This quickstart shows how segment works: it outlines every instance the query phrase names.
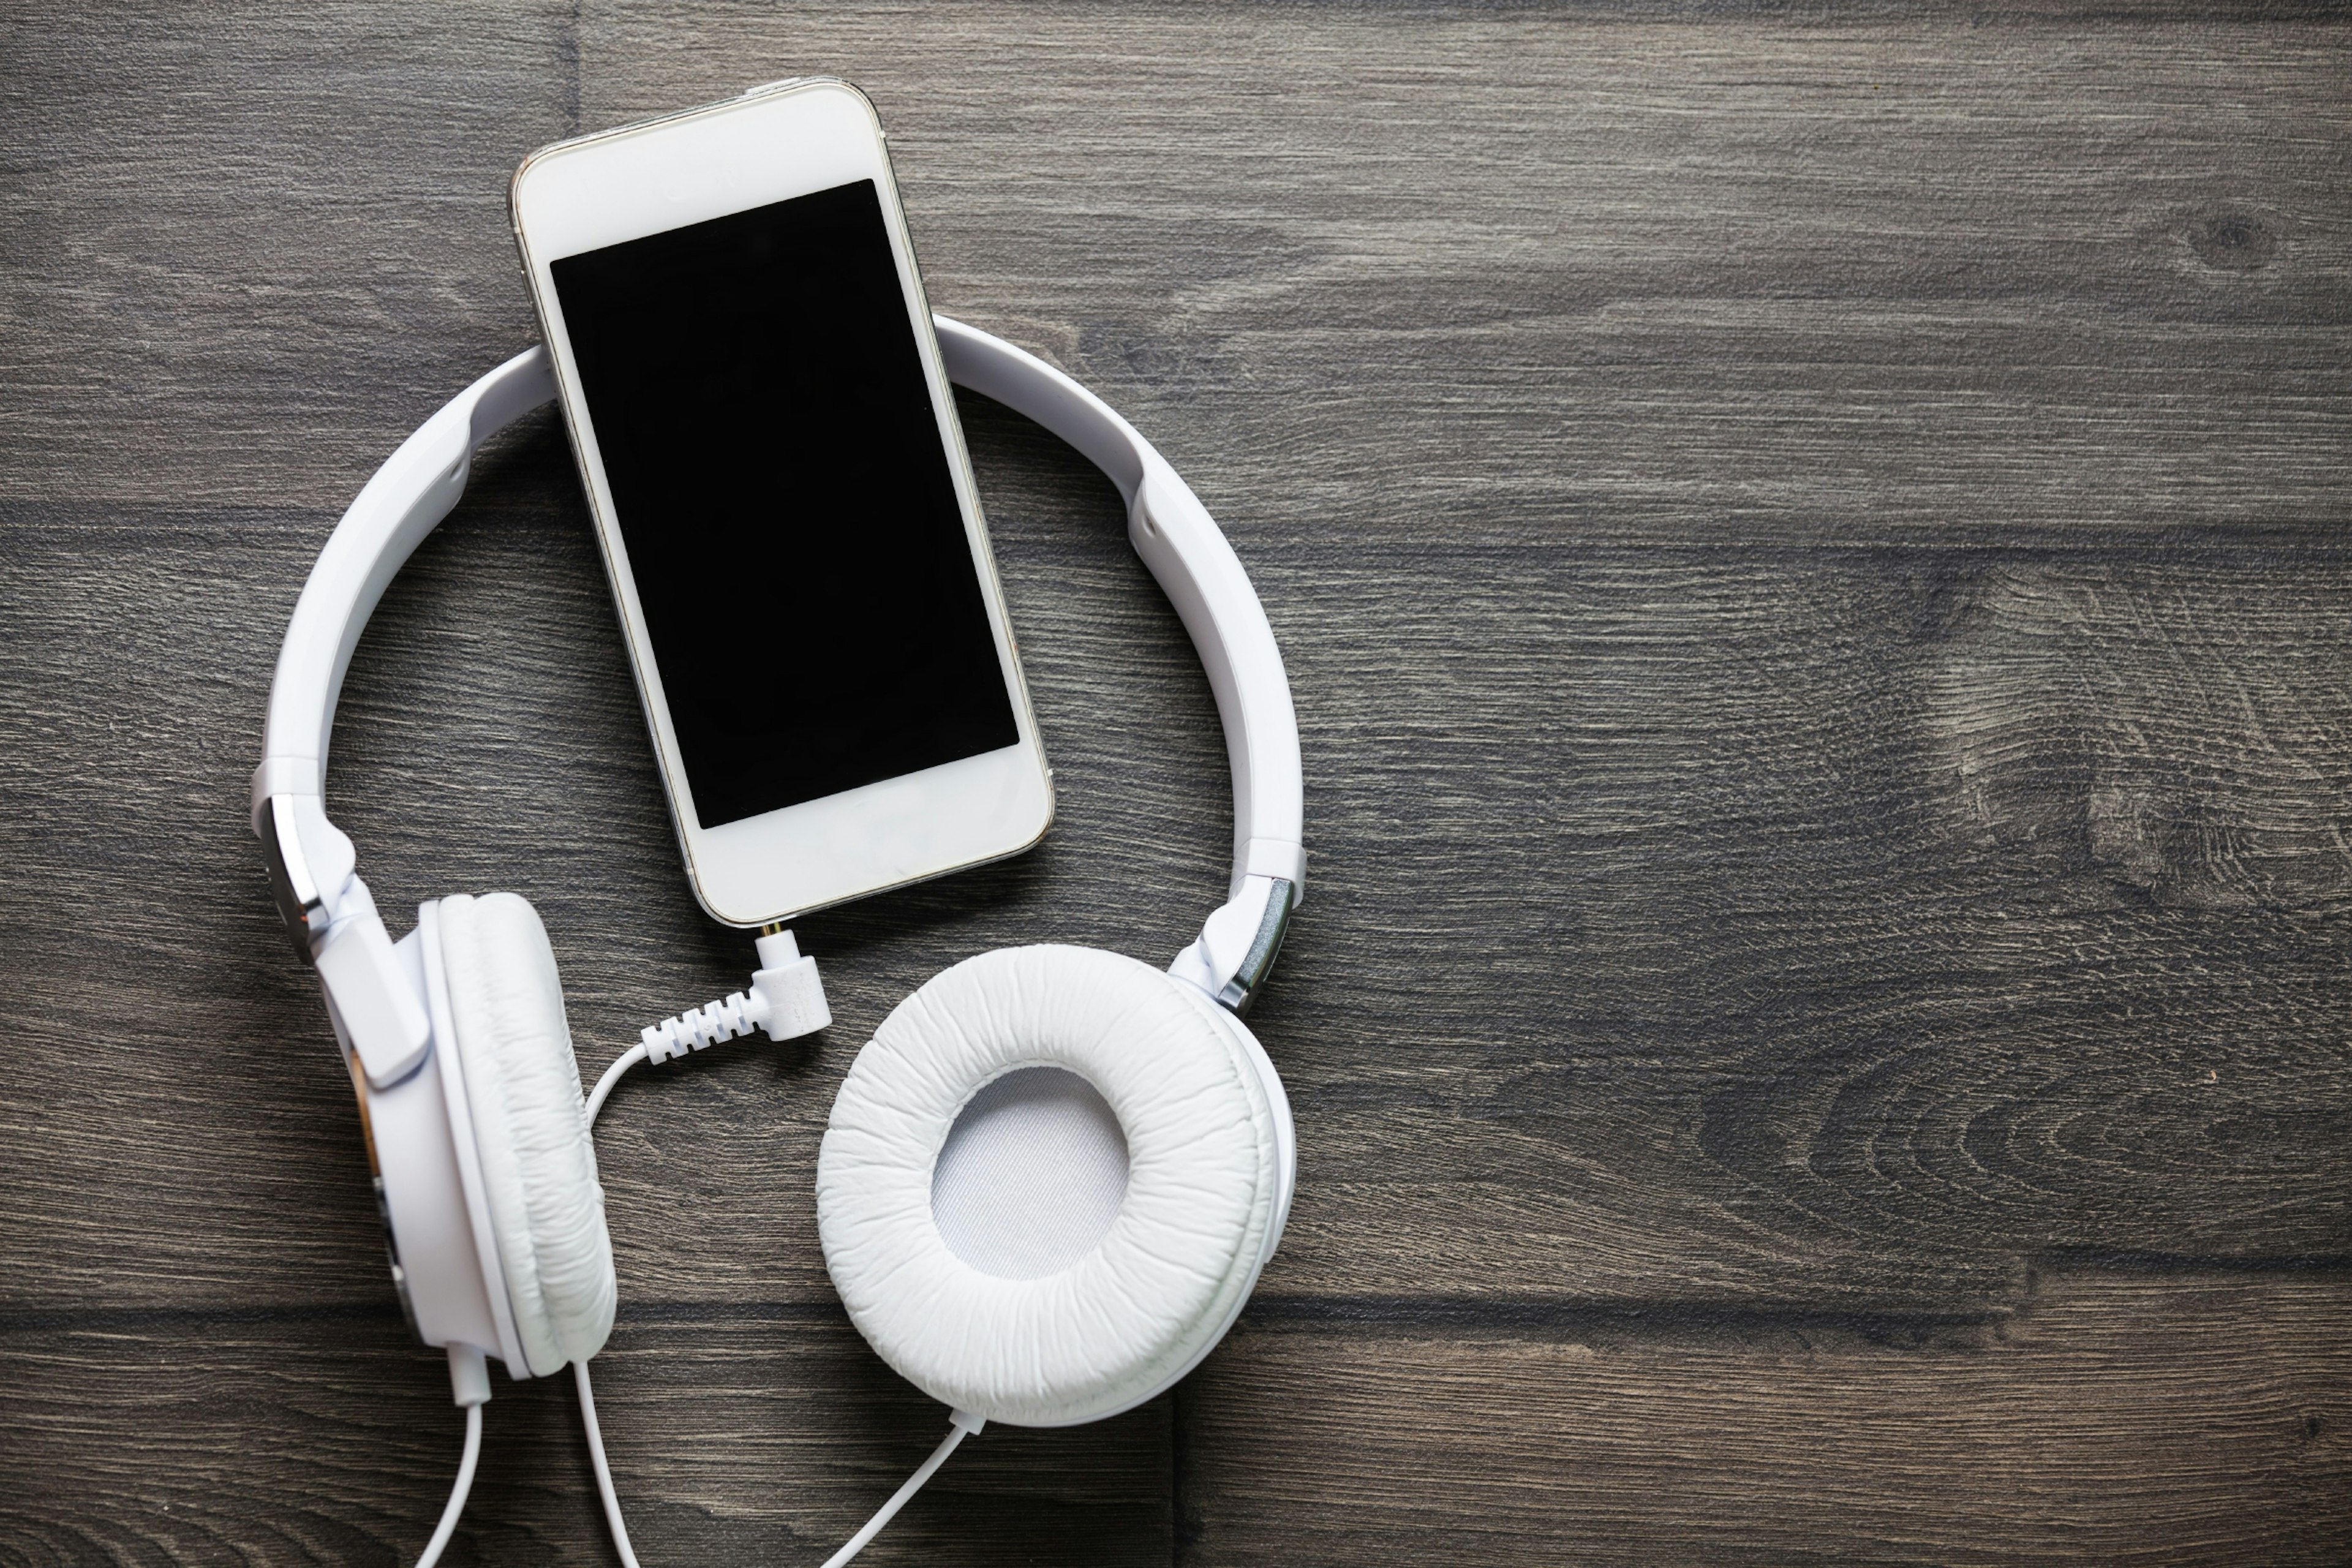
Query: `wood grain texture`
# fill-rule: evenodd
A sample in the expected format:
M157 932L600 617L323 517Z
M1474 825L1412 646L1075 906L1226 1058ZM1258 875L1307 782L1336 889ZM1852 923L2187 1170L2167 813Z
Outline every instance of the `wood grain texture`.
M856 79L881 104L934 303L1031 344L1096 384L1170 453L1231 531L1284 639L1308 764L1311 894L1255 1025L1288 1081L1302 1135L1298 1205L1243 1329L1175 1397L1079 1434L986 1433L874 1549L872 1561L2343 1561L2352 1555L2344 1342L2352 1324L2352 547L2342 534L2352 437L2352 28L2323 12L1756 13L1700 7L626 7L13 14L0 26L0 1562L404 1561L439 1507L457 1439L436 1360L406 1343L388 1294L351 1109L310 980L284 953L243 814L276 639L334 512L419 417L531 333L501 205L513 163L541 142L816 68ZM976 399L964 413L1059 787L1055 834L1027 858L809 920L838 1023L805 1047L739 1048L623 1088L599 1136L624 1302L599 1388L646 1560L819 1561L933 1441L940 1417L861 1348L824 1280L808 1194L825 1110L858 1042L908 988L972 951L1036 939L1172 952L1219 888L1230 824L1208 690L1101 478L1026 422ZM328 792L388 910L453 889L523 891L553 933L583 1063L600 1067L648 1019L740 984L744 943L702 919L683 883L567 454L543 416L485 458L467 501L391 591L352 667ZM449 1561L607 1561L566 1389L499 1384L484 1481Z
M426 1499L447 1487L461 1426L443 1384L401 1373L416 1357L396 1307L360 1310L202 1315L97 1311L50 1327L11 1330L11 1439L26 1452L72 1458L61 1485L26 1486L16 1469L0 1521L0 1550L10 1562L412 1562L439 1510ZM937 1442L938 1408L880 1365L841 1313L770 1310L635 1311L595 1363L597 1395L616 1484L646 1561L817 1563L833 1553ZM1086 1430L992 1432L895 1520L874 1561L1165 1563L1171 1524L1171 1430L1165 1402ZM568 1375L511 1387L499 1379L465 1531L447 1561L530 1564L611 1559Z
M1268 1540L1313 1540L1319 1561L1706 1563L2340 1563L2347 1405L2340 1281L2297 1278L2056 1273L2035 1279L2012 1311L1990 1321L1866 1333L1835 1321L1568 1313L1496 1333L1438 1317L1372 1328L1322 1322L1244 1329L1182 1395L1187 1479L1180 1528L1190 1562L1259 1563ZM1269 1446L1251 1440L1277 1421L1292 1440Z

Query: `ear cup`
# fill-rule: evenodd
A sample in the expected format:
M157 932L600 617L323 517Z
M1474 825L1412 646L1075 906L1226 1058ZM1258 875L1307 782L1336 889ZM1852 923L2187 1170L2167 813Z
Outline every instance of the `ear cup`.
M1130 958L1081 947L1035 946L983 953L937 976L893 1011L856 1060L840 1090L820 1152L817 1184L819 1228L829 1270L854 1322L885 1361L927 1393L958 1409L1013 1425L1060 1426L1099 1418L1150 1398L1194 1365L1231 1323L1277 1237L1288 1184L1279 1116L1242 1043L1193 1004L1183 983ZM934 1210L934 1169L961 1113L985 1089L1010 1074L1042 1066L1076 1074L1108 1103L1127 1142L1128 1179L1114 1218L1091 1247L1053 1273L1008 1279L967 1263L943 1236Z
M446 897L437 906L442 960L491 1224L520 1340L531 1375L546 1375L602 1349L614 1319L615 1280L596 1166L555 963L543 926L530 902L512 893Z

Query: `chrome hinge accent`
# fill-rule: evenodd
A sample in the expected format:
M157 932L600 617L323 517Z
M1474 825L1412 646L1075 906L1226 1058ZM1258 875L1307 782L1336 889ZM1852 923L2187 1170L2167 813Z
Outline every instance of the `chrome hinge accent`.
M315 963L316 949L327 933L331 919L300 843L290 795L272 795L266 801L260 836L271 889L285 927L298 956L305 963Z
M1261 922L1238 969L1218 994L1216 1000L1238 1016L1246 1016L1259 988L1270 973L1279 954L1297 900L1296 885L1284 879L1270 879L1273 884Z

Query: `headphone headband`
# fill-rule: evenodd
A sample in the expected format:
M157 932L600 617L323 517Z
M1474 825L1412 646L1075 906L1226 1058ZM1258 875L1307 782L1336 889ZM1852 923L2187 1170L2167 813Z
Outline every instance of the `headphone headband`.
M299 953L319 964L331 993L385 1001L387 1023L356 1030L353 1044L371 1081L393 1082L422 1058L425 1020L401 1018L391 945L356 868L355 850L323 811L324 763L341 683L360 636L392 577L462 496L474 452L495 434L555 395L546 351L536 346L492 370L440 409L383 463L345 512L306 581L276 666L262 762L252 778L253 826L263 842L275 893ZM1210 679L1227 742L1234 795L1234 855L1227 899L1171 971L1241 1012L1271 967L1290 912L1303 894L1303 783L1295 711L1276 637L1244 568L1210 514L1165 459L1123 418L1063 372L991 334L940 315L933 319L950 379L1010 406L1053 432L1104 469L1129 505L1129 539L1182 619ZM338 1007L350 1023L374 1007Z

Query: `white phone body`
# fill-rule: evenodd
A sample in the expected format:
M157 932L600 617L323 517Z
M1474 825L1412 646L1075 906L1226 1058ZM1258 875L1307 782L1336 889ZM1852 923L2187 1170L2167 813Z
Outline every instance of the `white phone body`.
M690 881L704 910L726 924L751 927L1022 852L1040 841L1053 817L1052 783L1022 672L958 418L877 117L865 95L837 79L810 79L759 88L733 100L538 150L522 163L512 183L511 207L520 251L612 584ZM681 749L656 639L649 630L593 416L551 267L565 258L869 180L874 184L961 521L1017 738L1012 743L751 816L706 825ZM745 713L746 724L795 725L795 689L824 671L781 663L769 682L773 711ZM758 611L759 583L716 581L709 585L713 622Z

